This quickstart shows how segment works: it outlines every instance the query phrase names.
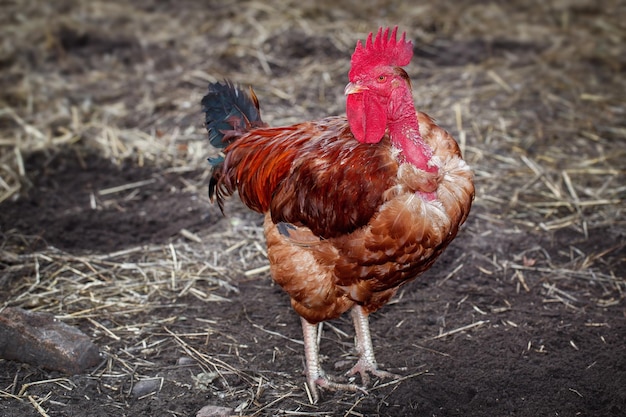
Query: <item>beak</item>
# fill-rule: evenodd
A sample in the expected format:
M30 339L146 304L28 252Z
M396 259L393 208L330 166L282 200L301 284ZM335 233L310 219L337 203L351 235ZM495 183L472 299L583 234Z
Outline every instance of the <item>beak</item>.
M361 93L367 90L368 90L368 88L359 84L352 82L351 82L346 85L344 92L345 95L349 95L354 94Z

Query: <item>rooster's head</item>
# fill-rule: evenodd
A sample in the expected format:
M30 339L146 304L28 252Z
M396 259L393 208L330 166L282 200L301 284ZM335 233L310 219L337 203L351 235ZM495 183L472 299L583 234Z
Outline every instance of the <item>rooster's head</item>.
M393 94L399 89L410 89L410 83L408 75L401 67L408 65L413 55L412 43L404 38L406 33L402 33L400 40L396 40L397 26L389 33L390 29L379 29L375 37L370 33L364 46L359 40L352 56L349 77L350 82L346 87L345 92L347 96L347 116L352 132L357 140L366 143L376 143L381 140L385 132L390 114L397 110L397 103L393 102L406 94Z

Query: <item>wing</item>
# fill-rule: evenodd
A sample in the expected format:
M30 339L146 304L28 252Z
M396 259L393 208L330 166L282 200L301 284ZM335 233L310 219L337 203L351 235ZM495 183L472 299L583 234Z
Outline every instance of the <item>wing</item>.
M344 117L330 117L318 121L304 123L284 128L272 128L256 129L243 136L227 148L222 178L224 189L231 194L237 188L242 202L258 212L270 212L273 223L285 222L309 228L315 235L325 239L350 233L367 224L383 202L384 192L395 183L399 163L392 157L390 141L384 140L377 144L362 144L355 140Z

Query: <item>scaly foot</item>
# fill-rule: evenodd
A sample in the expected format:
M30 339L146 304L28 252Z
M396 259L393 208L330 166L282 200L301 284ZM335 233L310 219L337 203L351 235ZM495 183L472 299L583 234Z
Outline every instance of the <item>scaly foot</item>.
M319 392L318 387L332 390L359 391L366 391L355 384L346 384L334 382L329 379L324 374L319 363L317 339L318 328L318 324L311 324L303 318L301 320L303 331L305 351L307 384L313 405L319 401Z
M356 345L357 352L359 355L359 360L351 370L347 372L347 375L353 375L357 373L361 374L362 383L366 388L369 384L370 380L369 374L382 378L391 378L396 379L401 376L383 370L379 370L375 358L369 328L368 316L361 306L355 305L351 311L355 329Z

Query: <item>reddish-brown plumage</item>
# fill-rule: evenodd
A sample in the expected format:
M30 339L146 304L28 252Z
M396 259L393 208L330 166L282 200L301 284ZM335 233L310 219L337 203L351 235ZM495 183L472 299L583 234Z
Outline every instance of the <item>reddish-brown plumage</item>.
M390 187L397 170L397 163L390 155L390 143L386 141L378 146L360 143L354 139L344 117L330 117L319 121L303 123L286 128L273 128L257 129L242 137L225 149L226 157L222 170L222 183L228 194L238 188L240 197L247 206L259 212L270 211L273 222L286 222L310 228L314 234L322 238L329 238L351 232L367 223L381 203L384 191Z
M348 86L347 117L334 117L278 128L264 127L258 115L258 103L253 99L248 101L229 84L215 86L203 100L212 143L227 143L223 164L216 160L210 188L211 197L221 203L224 198L238 190L241 199L248 207L265 214L264 226L272 278L290 295L293 308L303 319L308 386L317 400L316 386L356 390L355 385L330 383L320 369L312 324L334 318L352 308L360 358L353 372L390 376L376 368L366 317L388 302L400 286L427 270L452 240L467 217L474 195L472 173L462 158L457 143L426 114L415 111L408 75L399 65L406 65L412 54L411 43L402 38L397 42L395 28L388 40L389 30L379 31L374 41L370 35L365 47L359 43L353 56L353 65ZM226 113L251 119L248 131L242 131L236 119L231 122L232 130L220 131ZM225 91L235 105L230 106L216 93Z
M391 145L387 137L377 144L362 144L353 139L344 117L333 117L283 128L264 128L253 130L227 147L220 185L230 193L238 189L241 200L252 209L267 214L265 227L273 277L290 295L297 312L312 323L337 317L357 302L371 312L385 304L400 285L426 270L454 237L467 216L473 196L471 173L461 159L457 143L426 115L418 113L420 133L442 165L438 174L426 173L394 158ZM280 222L290 223L293 227L288 236L280 233L275 224ZM437 200L430 202L419 193L437 193Z
M461 159L457 144L444 130L436 126L428 116L419 112L420 129L425 140L432 148L436 158L442 161L439 174L432 175L411 168L404 164L392 163L387 170L389 176L362 180L356 179L359 186L366 187L374 182L391 184L382 194L382 200L367 224L349 233L337 234L325 239L305 226L297 228L300 237L285 236L277 230L273 217L280 217L279 213L267 214L265 225L271 266L274 279L292 296L292 304L298 313L313 323L337 317L356 303L363 305L368 312L375 311L387 302L399 286L428 269L457 233L459 225L465 221L473 198L472 174ZM431 191L433 181L437 187L438 199L431 202L420 196L419 192ZM332 177L321 175L329 188L336 184ZM344 162L336 161L334 165L350 167L350 156ZM364 145L389 150L388 144ZM311 191L299 184L301 194ZM342 206L333 206L336 211L342 211ZM427 183L426 189L414 188Z

